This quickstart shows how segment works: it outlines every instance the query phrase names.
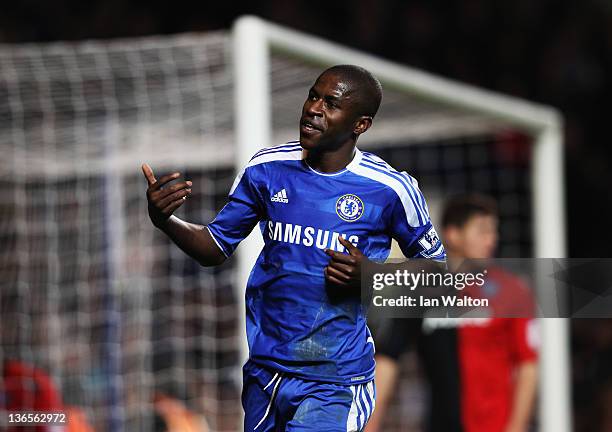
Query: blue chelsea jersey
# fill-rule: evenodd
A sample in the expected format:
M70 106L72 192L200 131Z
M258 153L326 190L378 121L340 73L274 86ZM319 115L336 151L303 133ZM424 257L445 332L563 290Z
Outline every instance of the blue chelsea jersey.
M406 257L421 257L445 261L445 251L430 221L427 206L415 180L405 173L396 171L377 156L357 150L353 160L344 170L331 174L317 172L306 164L299 141L284 145L263 149L256 154L235 180L229 195L229 201L208 228L214 240L225 255L229 256L259 222L265 244L250 275L246 290L246 325L251 360L261 365L310 380L350 384L362 383L373 379L375 365L373 340L366 325L365 313L358 297L343 295L342 288L325 283L324 270L331 258L323 252L326 248L346 252L338 239L343 236L371 260L385 260L389 255L392 238L396 239Z

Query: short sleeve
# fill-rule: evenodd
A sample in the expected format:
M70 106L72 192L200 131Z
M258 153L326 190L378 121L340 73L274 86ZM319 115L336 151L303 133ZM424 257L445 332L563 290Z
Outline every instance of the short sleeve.
M519 363L536 360L538 356L539 340L539 331L536 319L518 318L514 318L509 320L511 324L511 332L513 340L511 345L514 350L514 358L517 363Z
M404 255L408 258L424 258L431 259L442 262L446 260L445 250L437 233L431 222L424 198L420 191L417 187L413 187L401 196L396 194L391 209L389 229L392 237L397 241Z
M229 195L229 200L217 216L207 227L215 241L224 254L228 257L232 254L240 242L247 237L258 222L262 217L263 209L262 202L258 194L257 189L253 183L251 177L251 169L247 167L237 176L231 189Z

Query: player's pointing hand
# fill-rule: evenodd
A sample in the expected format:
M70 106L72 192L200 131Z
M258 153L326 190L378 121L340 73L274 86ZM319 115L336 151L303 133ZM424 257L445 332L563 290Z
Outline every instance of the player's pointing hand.
M150 166L146 163L141 166L144 175L148 183L148 188L146 193L148 202L148 210L151 221L158 228L163 225L176 209L180 207L191 193L192 182L188 181L176 183L172 185L164 187L163 186L176 179L181 175L177 172L164 176L157 181Z
M342 286L353 287L359 289L361 282L361 268L363 260L367 259L358 248L353 245L346 239L339 237L339 242L347 249L348 254L334 251L330 249L325 249L325 253L331 257L329 264L324 270L326 280L335 284Z

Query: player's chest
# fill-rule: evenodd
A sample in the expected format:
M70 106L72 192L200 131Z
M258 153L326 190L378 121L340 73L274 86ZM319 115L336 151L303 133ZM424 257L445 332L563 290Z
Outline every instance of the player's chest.
M387 203L379 190L354 184L350 182L314 179L283 178L265 185L262 192L266 216L269 221L287 223L301 226L346 231L364 231L379 230L384 224L384 216Z

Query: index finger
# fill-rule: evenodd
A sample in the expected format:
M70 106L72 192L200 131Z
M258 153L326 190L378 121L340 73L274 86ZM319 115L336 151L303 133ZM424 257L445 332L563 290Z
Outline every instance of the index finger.
M144 163L141 167L143 173L149 185L152 185L156 181L155 177L151 168L148 164Z
M159 190L162 186L171 181L174 180L180 176L180 173L176 172L175 173L163 176L153 184L151 186L150 184L151 191L155 191Z
M360 252L359 249L346 239L339 235L338 239L341 244L345 247L350 255L354 255L355 252Z

